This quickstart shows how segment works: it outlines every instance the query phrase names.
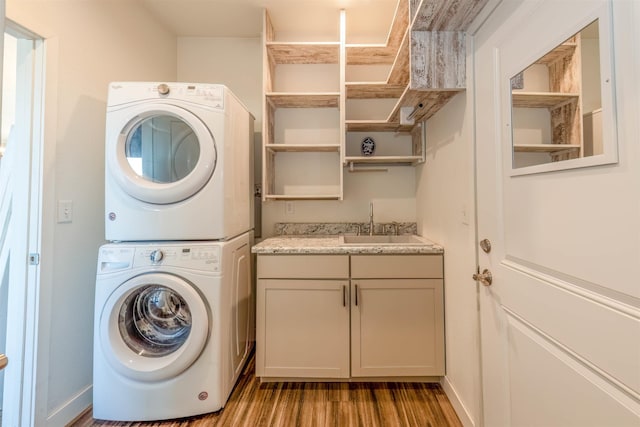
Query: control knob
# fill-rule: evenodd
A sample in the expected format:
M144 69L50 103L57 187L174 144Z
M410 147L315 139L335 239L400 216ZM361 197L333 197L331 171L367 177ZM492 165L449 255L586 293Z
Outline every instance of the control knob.
M150 255L150 259L152 263L157 263L161 261L163 259L164 255L162 251L158 249L154 250L153 250Z

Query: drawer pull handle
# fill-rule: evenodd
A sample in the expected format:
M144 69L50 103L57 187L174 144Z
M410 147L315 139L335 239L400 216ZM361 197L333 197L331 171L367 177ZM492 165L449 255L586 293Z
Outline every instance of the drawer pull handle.
M343 307L346 307L347 305L347 298L346 294L347 290L345 285L342 286L343 290L343 293L342 291L343 297Z
M355 306L358 306L358 286L356 283L355 288Z

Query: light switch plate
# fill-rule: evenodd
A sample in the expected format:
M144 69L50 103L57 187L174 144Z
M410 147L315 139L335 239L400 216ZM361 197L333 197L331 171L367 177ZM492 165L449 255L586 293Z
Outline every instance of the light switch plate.
M73 200L58 200L57 219L57 223L71 223L73 219Z

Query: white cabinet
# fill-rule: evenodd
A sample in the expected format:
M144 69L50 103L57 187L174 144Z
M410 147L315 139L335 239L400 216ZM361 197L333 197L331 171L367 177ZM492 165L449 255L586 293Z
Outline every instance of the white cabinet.
M430 377L444 375L443 255L426 255L258 255L256 375L265 378L379 378Z
M351 290L352 294L351 321L351 377L418 376L435 376L444 375L444 330L442 256L400 255L385 256L381 255L351 256Z
M348 256L314 255L258 255L256 375L260 377L307 378L345 378L349 376L349 328L348 283L349 263Z

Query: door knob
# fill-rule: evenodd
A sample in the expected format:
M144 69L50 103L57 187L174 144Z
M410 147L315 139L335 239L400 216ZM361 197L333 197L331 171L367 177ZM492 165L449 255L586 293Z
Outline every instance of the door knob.
M472 278L476 281L480 281L484 286L490 286L492 283L492 276L491 272L487 269L483 269L482 273L477 273L473 274Z
M7 366L8 362L8 358L6 355L2 354L0 354L0 370L4 369Z
M484 239L478 243L481 248L485 253L489 253L491 250L491 243L489 239Z

